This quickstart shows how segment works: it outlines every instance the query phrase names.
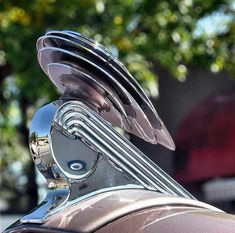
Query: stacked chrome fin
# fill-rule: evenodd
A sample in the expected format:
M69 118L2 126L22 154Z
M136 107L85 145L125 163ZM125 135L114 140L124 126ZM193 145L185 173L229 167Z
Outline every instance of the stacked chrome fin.
M175 149L174 143L166 128L156 112L150 101L140 86L127 70L121 62L116 58L106 49L97 42L78 33L69 31L49 31L46 35L39 38L37 43L38 59L40 65L44 71L59 90L64 94L64 98L76 99L86 103L101 115L104 119L117 126L153 144L159 143L170 149Z

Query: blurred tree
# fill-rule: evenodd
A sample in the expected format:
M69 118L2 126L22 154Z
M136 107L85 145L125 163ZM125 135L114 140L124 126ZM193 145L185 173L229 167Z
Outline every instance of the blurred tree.
M76 30L94 38L106 46L126 64L128 68L145 88L148 94L153 96L157 96L157 73L153 71L153 67L157 65L164 68L180 81L184 81L187 75L187 67L196 66L209 69L213 72L218 72L223 69L235 73L235 47L234 43L235 35L235 22L234 17L235 5L233 1L219 0L215 1L205 0L181 0L171 1L161 0L157 1L143 0L117 0L113 1L101 0L33 0L29 1L1 0L0 5L0 101L1 104L0 113L1 138L0 142L1 170L1 192L5 194L4 198L12 201L11 210L14 206L13 200L17 200L20 195L24 197L21 202L24 211L32 208L37 203L37 195L34 170L29 158L26 147L28 140L28 125L35 108L58 97L57 92L45 76L37 63L35 45L36 40L48 30L55 29L65 29ZM26 189L21 188L23 183L29 183ZM8 195L8 189L14 190L14 194ZM23 177L20 184L17 176ZM15 161L22 161L21 166Z

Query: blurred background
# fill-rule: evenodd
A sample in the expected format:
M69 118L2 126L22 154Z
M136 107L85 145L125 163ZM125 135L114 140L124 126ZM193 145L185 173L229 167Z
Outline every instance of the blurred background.
M130 138L133 143L195 195L199 199L213 204L231 213L235 212L235 90L235 0L180 0L172 1L160 0L156 1L146 0L116 0L112 1L102 0L14 0L0 0L0 170L0 210L3 217L13 214L21 215L35 207L45 196L46 191L44 178L40 176L34 168L28 148L28 131L32 117L37 108L58 98L59 94L37 64L35 43L38 37L42 36L46 31L53 29L64 29L75 30L93 38L107 47L114 55L118 56L144 88L170 132L175 141L177 149L173 152L163 148L159 145L151 145L131 135Z

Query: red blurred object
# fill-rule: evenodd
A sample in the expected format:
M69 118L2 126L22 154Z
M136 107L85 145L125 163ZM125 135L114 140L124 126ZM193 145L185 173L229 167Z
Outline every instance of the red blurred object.
M233 176L235 175L235 92L212 96L196 104L192 111L184 119L178 132L176 141L177 149L176 162L177 166L175 176L178 181L182 183L189 183L196 182L218 177Z

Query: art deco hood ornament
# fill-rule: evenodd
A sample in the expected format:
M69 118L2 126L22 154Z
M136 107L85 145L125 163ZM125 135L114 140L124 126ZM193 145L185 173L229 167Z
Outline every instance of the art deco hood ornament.
M166 128L145 93L121 62L97 42L78 33L67 31L52 31L38 39L37 45L39 65L62 94L60 100L51 103L39 109L33 119L30 131L30 148L33 159L37 167L47 180L50 191L42 204L32 213L22 218L21 222L41 222L65 206L107 189L118 189L131 188L146 189L187 198L194 198L111 126L115 125L145 140L154 144L158 143L170 149L174 149L174 144Z

